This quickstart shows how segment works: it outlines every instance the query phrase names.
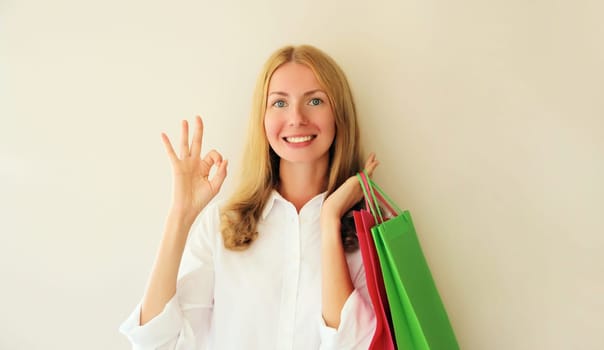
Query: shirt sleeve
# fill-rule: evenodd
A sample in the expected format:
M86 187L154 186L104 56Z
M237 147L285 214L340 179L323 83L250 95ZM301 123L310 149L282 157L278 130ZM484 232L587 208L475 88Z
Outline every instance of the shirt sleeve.
M365 272L359 252L357 251L354 258L349 260L349 270L351 274L355 288L346 301L341 311L340 318L340 324L337 329L327 326L322 316L320 317L319 326L321 342L320 350L340 350L344 349L351 350L364 350L368 349L374 335L376 326L376 319L372 304L371 304L366 281Z
M214 295L214 253L219 236L219 211L217 206L211 204L204 211L190 233L183 255L179 271L176 293L168 302L161 313L144 325L140 326L140 303L121 325L120 330L130 341L134 350L156 349L161 350L207 349L208 345Z

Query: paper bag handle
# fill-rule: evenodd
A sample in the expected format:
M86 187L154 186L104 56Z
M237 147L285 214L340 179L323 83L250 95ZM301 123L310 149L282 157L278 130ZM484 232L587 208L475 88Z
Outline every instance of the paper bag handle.
M364 195L366 205L370 210L376 222L380 223L384 222L384 219L380 209L379 203L383 203L387 210L396 215L399 215L402 211L384 192L367 174L365 170L361 173L357 173L357 177L361 185ZM374 190L375 189L377 190L377 195Z

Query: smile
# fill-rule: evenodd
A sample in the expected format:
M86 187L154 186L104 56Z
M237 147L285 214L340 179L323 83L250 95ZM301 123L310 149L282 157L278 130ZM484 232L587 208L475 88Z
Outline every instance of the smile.
M317 137L315 136L317 135L309 135L307 136L299 136L285 137L283 138L286 142L291 143L300 143L307 142Z

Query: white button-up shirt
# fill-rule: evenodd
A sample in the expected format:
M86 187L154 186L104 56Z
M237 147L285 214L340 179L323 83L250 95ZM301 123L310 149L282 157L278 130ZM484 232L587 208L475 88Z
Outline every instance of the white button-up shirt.
M375 315L368 295L360 251L346 254L349 270L355 289L343 305L339 329L327 327L322 317L321 296L321 236L319 219L325 193L315 196L298 213L294 205L283 198L277 191L273 191L264 209L258 224L258 237L246 251L225 250L220 232L219 206L210 205L205 209L190 234L180 267L176 294L167 304L162 312L142 327L139 322L140 303L120 328L136 349L202 349L231 350L256 349L261 350L368 349L375 330Z

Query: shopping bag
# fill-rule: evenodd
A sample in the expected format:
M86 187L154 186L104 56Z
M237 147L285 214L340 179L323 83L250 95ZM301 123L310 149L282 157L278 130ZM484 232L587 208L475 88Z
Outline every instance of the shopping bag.
M353 216L365 271L367 287L376 317L376 329L368 350L392 350L396 349L393 338L388 303L379 261L371 233L371 228L375 225L375 221L370 211L364 209L353 211Z
M421 248L409 210L402 211L395 204L365 173L357 174L366 199L370 203L369 207L376 224L371 230L372 235L380 263L394 330L396 344L399 350L409 349L418 350L455 350L459 348L454 332ZM375 191L392 207L396 209L396 216L388 220L384 220Z

